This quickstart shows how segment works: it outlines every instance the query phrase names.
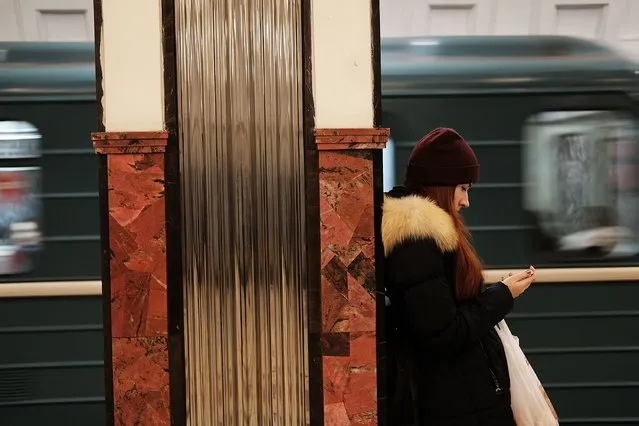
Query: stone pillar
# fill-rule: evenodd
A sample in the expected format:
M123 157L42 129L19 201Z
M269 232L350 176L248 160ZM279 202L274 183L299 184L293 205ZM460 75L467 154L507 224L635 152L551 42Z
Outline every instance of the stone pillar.
M182 352L182 315L180 258L177 132L177 90L175 67L173 2L169 0L95 0L97 72L102 131L92 136L100 164L105 344L106 393L109 425L185 425L184 364ZM317 235L309 240L310 273L309 304L309 324L319 326L309 332L311 412L312 425L376 425L380 423L380 353L379 322L383 299L380 295L379 265L380 245L378 239L382 184L381 151L388 137L388 129L379 129L379 9L378 0L302 0L304 44L304 122L307 147L307 172L318 185L308 188L310 203L319 203L319 209L307 220L315 222ZM310 193L318 189L319 198Z
M383 324L383 285L379 260L383 255L379 234L383 193L382 170L382 151L389 136L389 129L379 129L380 113L379 2L375 0L360 0L345 2L338 0L314 0L312 10L313 90L315 129L314 135L319 159L320 278L320 295L311 294L311 314L318 309L321 320L319 356L312 358L314 367L321 358L322 378L323 425L385 425L384 396L381 391L385 383L383 366L378 362L384 358ZM315 305L314 298L320 298L319 309Z
M378 294L375 265L377 247L375 220L375 188L381 181L379 157L389 135L388 129L316 129L315 134L319 158L321 267L322 367L323 371L324 425L378 425L377 361L376 310Z
M107 227L103 233L104 256L109 258L108 269L103 271L103 296L105 300L105 332L110 331L110 341L106 341L105 366L111 367L112 393L107 400L112 399L114 425L152 425L169 424L169 374L167 334L166 237L164 186L164 155L168 134L164 132L112 132L93 134L95 152L100 156L101 206L108 208Z
M164 75L161 8L158 0L110 0L95 2L97 87L101 132L91 135L99 164L102 255L102 285L104 317L107 418L109 425L170 425L171 419L169 372L167 274L167 227L165 197L165 159L170 133L165 130Z

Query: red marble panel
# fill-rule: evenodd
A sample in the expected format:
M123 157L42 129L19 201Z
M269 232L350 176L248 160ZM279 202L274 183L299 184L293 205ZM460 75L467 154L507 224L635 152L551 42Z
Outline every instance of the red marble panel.
M351 342L350 365L349 386L346 388L343 400L348 413L353 425L377 425L377 391L376 356L371 356L371 348L376 348L376 334L374 328L372 331L356 332L351 332ZM376 351L372 351L374 355Z
M334 256L332 260L322 269L321 286L322 312L322 333L336 333L349 331L348 299L348 273L346 268L341 262L338 257Z
M110 255L110 290L111 314L111 340L114 410L114 425L170 425L169 370L167 335L168 330L167 315L166 226L164 189L164 154L167 136L166 132L93 133L94 148L98 154L107 154L108 216Z
M108 155L109 227L111 253L111 328L113 337L162 336L167 334L165 206L164 191L164 154L138 154L134 155Z
M95 151L99 154L129 154L152 153L158 153L165 152L168 138L168 132L163 131L159 132L103 132L93 133L92 138Z
M348 323L350 332L375 331L376 324L375 320L376 314L375 294L368 291L356 280L349 275L348 294Z
M319 151L332 150L343 150L366 149L381 149L385 148L386 143L358 142L352 142L345 143L341 141L338 143L326 143L318 144L317 148Z
M323 356L324 409L325 425L364 425L371 426L377 424L376 357L370 355L371 348L375 348L376 342L375 331L351 333L351 350L349 356Z
M114 426L170 425L169 373L167 337L139 337L137 338L112 338L112 347L114 408Z
M355 135L384 135L388 136L390 134L390 130L387 128L317 128L313 131L316 137L327 136Z
M368 135L344 135L342 136L323 136L317 138L318 144L329 144L333 145L350 144L357 144L372 145L377 146L386 142L386 136Z
M383 149L389 137L390 129L384 128L359 128L357 129L315 129L315 139L317 144L318 150L343 150L366 149Z
M131 154L154 153L164 153L166 150L166 148L162 146L150 146L140 145L138 146L113 146L103 147L95 146L94 149L97 154Z
M364 150L337 151L320 151L319 159L322 286L321 291L322 327L322 357L324 392L324 424L339 426L371 426L377 423L376 346L375 322L376 318L374 245L373 172L372 152Z
M326 258L333 254L337 255L345 265L349 265L357 256L360 252L364 251L370 254L374 253L374 233L373 220L362 213L366 211L372 214L373 208L373 183L372 156L369 151L325 151L320 153L320 218L322 258L322 264L326 264Z
M95 142L122 142L129 145L134 145L140 143L140 141L149 140L164 140L166 146L166 141L168 138L168 131L124 131L122 132L96 132L92 133L92 140Z

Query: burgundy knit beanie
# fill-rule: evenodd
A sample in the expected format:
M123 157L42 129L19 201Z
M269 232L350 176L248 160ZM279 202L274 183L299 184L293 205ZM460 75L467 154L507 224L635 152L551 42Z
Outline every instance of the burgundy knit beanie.
M462 136L453 129L445 128L436 128L423 137L416 145L410 155L406 173L405 184L411 186L453 186L461 184L477 182L479 177L479 163L472 149Z

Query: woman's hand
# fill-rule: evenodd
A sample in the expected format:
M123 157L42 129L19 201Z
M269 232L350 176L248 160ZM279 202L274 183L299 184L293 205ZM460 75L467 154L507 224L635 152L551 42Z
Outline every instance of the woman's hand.
M501 280L509 289L513 297L516 298L526 291L529 286L535 281L536 277L536 270L532 266L528 269L515 274L510 273L508 277Z

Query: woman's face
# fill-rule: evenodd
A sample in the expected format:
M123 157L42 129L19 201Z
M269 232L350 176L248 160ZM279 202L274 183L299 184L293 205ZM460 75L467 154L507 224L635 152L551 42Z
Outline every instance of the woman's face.
M458 212L463 208L468 208L470 204L469 201L469 191L471 187L471 184L462 184L456 186L454 196L454 205Z

